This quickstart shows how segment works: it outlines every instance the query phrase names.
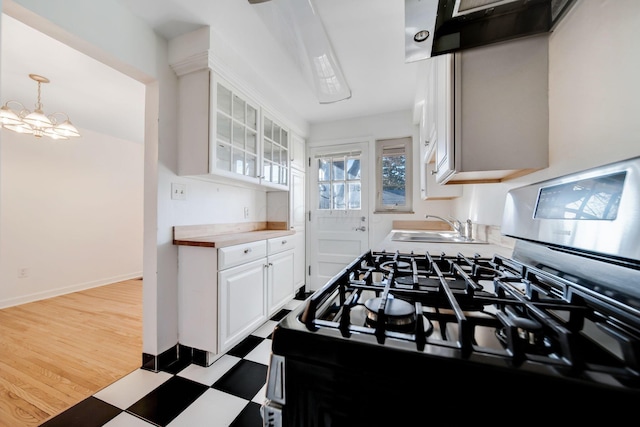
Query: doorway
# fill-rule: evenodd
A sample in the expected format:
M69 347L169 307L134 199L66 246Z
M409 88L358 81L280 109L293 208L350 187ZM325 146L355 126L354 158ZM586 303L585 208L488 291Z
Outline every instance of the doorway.
M369 196L368 141L310 148L309 193L309 227L308 244L309 254L308 289L314 291L320 288L330 279L358 256L369 249Z

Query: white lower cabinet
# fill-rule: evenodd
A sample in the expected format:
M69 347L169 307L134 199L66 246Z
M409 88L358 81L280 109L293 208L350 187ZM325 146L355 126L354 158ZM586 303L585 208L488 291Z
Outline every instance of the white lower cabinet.
M225 352L240 341L266 320L267 315L265 302L267 295L265 283L265 272L267 268L266 259L259 260L218 272L219 304L219 323L218 327L219 333L220 352Z
M294 292L294 250L288 250L268 257L267 282L268 317L272 315L289 301L292 299Z
M210 365L214 360L237 344L293 298L295 290L294 273L295 234L283 237L257 241L215 249L205 247L179 246L178 296L179 300L179 343L207 353L206 364Z

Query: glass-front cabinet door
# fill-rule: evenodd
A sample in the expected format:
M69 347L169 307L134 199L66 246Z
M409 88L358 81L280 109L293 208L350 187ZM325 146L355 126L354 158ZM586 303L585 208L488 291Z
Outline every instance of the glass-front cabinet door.
M213 98L215 102L215 122L211 129L214 148L211 152L212 156L210 165L212 173L230 176L257 183L260 181L258 170L259 164L258 151L259 111L258 105L250 100L223 80L214 76L213 85Z
M289 132L282 125L266 112L264 112L262 121L263 125L263 135L262 142L263 144L262 175L263 184L287 189L289 182Z

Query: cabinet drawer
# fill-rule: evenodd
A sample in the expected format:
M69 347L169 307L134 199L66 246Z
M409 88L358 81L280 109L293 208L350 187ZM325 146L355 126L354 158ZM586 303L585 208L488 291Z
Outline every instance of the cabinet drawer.
M218 269L221 270L248 262L266 257L267 245L265 240L226 247L218 249Z
M290 235L277 238L272 238L267 240L268 248L268 253L271 254L282 252L286 250L293 249L295 246L295 242L294 235Z

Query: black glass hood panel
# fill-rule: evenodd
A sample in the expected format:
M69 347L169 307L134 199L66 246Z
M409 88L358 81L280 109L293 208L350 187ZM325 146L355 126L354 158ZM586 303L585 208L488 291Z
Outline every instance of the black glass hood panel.
M575 0L524 0L512 1L468 0L439 0L438 5L431 56L438 55L509 40L552 31L560 20L574 4ZM463 10L462 4L482 4L483 6Z

